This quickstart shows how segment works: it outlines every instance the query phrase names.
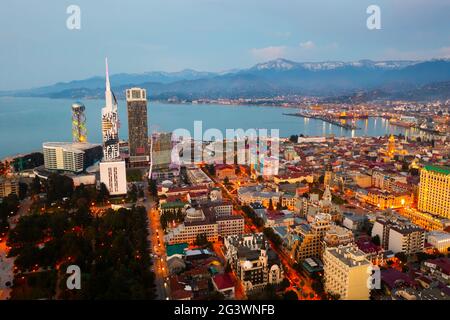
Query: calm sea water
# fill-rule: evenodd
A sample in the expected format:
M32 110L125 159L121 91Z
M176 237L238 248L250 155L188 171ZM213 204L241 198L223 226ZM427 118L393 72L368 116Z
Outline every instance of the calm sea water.
M302 134L312 136L318 136L332 134L339 136L379 136L387 134L413 134L406 129L390 125L388 121L380 118L372 118L356 122L362 130L348 131L316 119L307 119L283 115L283 113L294 112L293 109L270 107L240 106L206 105L179 105L148 102L148 117L150 132L159 131L170 131L180 128L188 129L193 134L194 121L199 120L203 121L203 131L209 128L219 128L225 135L225 129L249 128L279 129L281 137L296 134ZM40 150L43 142L52 141L71 141L71 105L75 101L64 99L0 97L0 159L6 156L33 151ZM104 104L104 100L82 100L86 107L88 138L90 142L101 143L101 138L100 120L101 110ZM119 101L119 116L121 120L120 133L120 139L127 139L128 135L126 105L125 101Z

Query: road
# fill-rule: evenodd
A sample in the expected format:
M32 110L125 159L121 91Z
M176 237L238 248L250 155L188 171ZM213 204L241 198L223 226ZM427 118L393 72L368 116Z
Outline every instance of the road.
M14 267L14 258L7 258L7 256L9 249L6 244L7 240L7 237L4 237L0 242L0 300L5 300L9 298L11 289L5 283L9 282L12 284L14 277L13 269ZM9 217L10 229L13 229L16 225L18 220L23 216L29 213L32 202L31 198L28 197L20 202L20 206L17 214L10 218Z
M166 261L167 257L164 242L164 232L161 226L159 216L159 212L156 207L156 203L153 199L153 197L149 192L147 182L145 182L145 192L146 200L140 203L146 207L147 212L149 236L149 241L151 246L150 250L152 253L153 265L152 267L155 274L155 279L157 298L159 300L165 300L170 298L170 291L169 284L167 280L169 275Z

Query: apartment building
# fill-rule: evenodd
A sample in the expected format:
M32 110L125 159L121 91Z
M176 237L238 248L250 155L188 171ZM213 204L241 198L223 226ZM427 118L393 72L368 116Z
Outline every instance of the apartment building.
M11 178L0 177L0 198L3 198L8 196L11 194L19 195L19 180L17 179L9 179Z
M326 292L336 295L342 300L369 300L370 295L370 291L368 283L369 277L368 269L371 265L370 261L366 259L365 253L358 249L356 246L350 244L345 246L332 247L325 249L323 257L324 265L324 287Z
M380 239L381 246L386 250L390 250L395 253L402 252L406 254L412 254L423 251L425 243L425 230L413 224L408 220L404 218L394 216L392 217L381 217L376 219L372 231L372 237L378 235Z

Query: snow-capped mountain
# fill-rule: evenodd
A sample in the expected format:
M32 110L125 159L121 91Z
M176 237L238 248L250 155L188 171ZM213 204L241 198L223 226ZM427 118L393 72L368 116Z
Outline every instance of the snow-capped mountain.
M421 62L419 61L382 61L362 60L351 62L336 61L314 62L296 62L280 58L268 62L260 63L249 69L250 70L274 70L281 71L297 69L304 69L314 71L332 70L346 67L363 68L376 68L390 70L395 69L399 69Z
M331 96L347 94L358 91L383 89L392 91L409 90L432 83L434 88L439 88L436 95L440 95L446 87L438 84L450 81L450 60L410 61L380 61L364 60L349 62L336 61L314 62L296 62L285 59L278 59L257 64L251 68L221 72L200 72L189 69L176 72L150 72L139 74L117 74L111 76L111 81L118 96L123 96L125 89L134 86L146 88L150 94L149 98L164 99L175 97L182 99L215 98L266 97L280 95L304 95ZM2 95L39 96L61 98L102 97L104 88L104 77L94 77L87 79L55 84L50 86L27 90L0 93ZM433 92L429 90L423 92Z

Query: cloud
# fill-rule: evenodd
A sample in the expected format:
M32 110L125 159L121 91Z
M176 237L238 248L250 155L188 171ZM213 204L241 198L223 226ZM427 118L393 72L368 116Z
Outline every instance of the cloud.
M255 48L251 49L251 53L256 59L265 61L284 57L286 54L287 47L285 46L268 46L270 47L259 48Z
M299 44L300 48L305 49L312 49L316 47L313 41L309 40L310 41L302 42Z

